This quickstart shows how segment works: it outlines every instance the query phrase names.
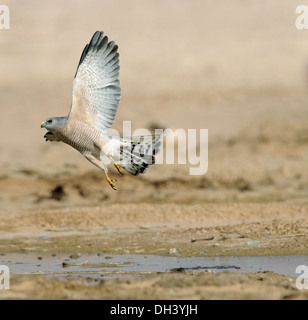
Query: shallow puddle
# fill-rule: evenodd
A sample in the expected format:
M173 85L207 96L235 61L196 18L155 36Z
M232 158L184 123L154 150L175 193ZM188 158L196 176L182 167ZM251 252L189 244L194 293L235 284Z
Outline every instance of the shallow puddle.
M50 277L59 277L66 276L91 278L95 279L99 278L122 277L134 277L139 276L153 272L167 272L187 270L198 270L200 271L208 269L218 272L227 270L240 273L245 272L274 271L278 273L297 277L296 271L296 267L300 265L308 265L308 255L286 255L264 256L232 256L210 257L179 257L156 255L120 254L115 255L103 254L84 253L77 255L59 254L55 255L36 253L7 253L0 256L0 264L8 266L11 272L20 273L34 273L38 272Z

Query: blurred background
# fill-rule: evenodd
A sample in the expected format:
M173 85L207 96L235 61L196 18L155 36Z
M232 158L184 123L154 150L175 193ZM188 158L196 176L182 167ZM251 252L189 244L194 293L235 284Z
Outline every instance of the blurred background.
M45 206L69 206L133 201L158 202L232 202L237 201L307 203L308 185L308 30L296 30L296 6L303 3L292 0L266 1L239 0L227 1L193 0L129 0L91 0L41 1L35 0L7 1L1 3L10 7L10 30L0 30L0 156L0 193L1 208L5 211L19 208ZM82 50L96 30L101 30L119 45L122 98L113 127L121 132L123 120L132 120L132 128L182 128L209 129L209 165L207 174L202 176L189 176L188 165L159 165L152 167L146 175L138 177L125 176L119 179L118 192L114 193L104 181L104 175L73 149L61 143L46 143L43 138L45 131L40 128L41 122L49 116L64 116L69 112L73 79Z

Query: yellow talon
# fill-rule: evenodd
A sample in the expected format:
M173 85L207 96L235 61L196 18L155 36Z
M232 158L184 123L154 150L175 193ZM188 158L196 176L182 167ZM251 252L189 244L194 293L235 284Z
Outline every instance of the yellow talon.
M121 172L121 168L125 168L121 165L116 163L114 163L115 168L117 169L121 176L122 174L123 176L122 170Z
M108 175L105 173L107 182L109 183L111 187L115 190L117 190L113 184L113 182L117 182L118 181L114 179L110 179Z

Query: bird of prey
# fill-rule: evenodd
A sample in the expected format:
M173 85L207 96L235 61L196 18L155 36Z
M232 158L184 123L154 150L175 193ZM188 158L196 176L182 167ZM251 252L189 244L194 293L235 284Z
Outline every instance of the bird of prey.
M93 164L104 171L107 181L114 190L116 190L114 183L116 180L109 178L107 166L105 159L109 158L122 176L122 168L134 176L145 172L147 167L155 162L155 154L158 150L160 143L159 136L151 135L123 137L108 134L108 130L113 123L121 96L119 77L119 60L118 47L113 41L109 41L102 31L97 31L83 50L77 69L73 83L71 108L68 115L64 117L54 117L48 118L40 125L48 131L44 137L47 141L61 141L71 146L77 150L88 160Z

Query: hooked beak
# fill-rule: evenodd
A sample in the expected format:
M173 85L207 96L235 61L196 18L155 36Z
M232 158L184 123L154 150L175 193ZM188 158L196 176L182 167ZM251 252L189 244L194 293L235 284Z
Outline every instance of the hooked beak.
M45 122L42 122L41 127L42 128L46 127L45 126Z

